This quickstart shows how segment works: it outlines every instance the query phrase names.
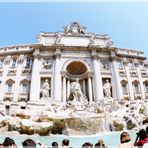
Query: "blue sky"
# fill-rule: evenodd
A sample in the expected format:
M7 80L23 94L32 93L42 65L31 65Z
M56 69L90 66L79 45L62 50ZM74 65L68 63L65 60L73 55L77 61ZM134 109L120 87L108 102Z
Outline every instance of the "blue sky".
M22 44L27 44L36 43L36 35L40 32L52 32L63 31L62 27L68 24L73 21L79 21L83 25L87 27L87 32L90 32L98 34L109 34L114 42L114 46L124 48L134 49L144 51L146 57L148 57L148 3L142 3L138 2L134 3L116 3L118 2L106 3L99 2L93 3L88 2L83 3L79 2L71 3L64 2L62 3L58 2L54 3L53 2L39 3L4 3L0 2L0 46L8 46Z

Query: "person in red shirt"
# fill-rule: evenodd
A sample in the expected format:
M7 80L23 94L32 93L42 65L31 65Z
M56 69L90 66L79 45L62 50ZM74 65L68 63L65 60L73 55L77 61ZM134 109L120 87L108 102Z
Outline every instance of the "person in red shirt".
M148 136L148 125L146 128L147 138Z
M146 143L148 143L148 139L146 131L143 129L141 129L137 134L137 136L134 143L134 146L142 146Z

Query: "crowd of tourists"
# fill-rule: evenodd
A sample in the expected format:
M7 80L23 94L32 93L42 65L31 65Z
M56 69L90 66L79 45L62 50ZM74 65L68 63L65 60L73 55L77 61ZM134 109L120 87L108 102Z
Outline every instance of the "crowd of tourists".
M120 136L120 143L118 147L119 148L148 148L148 127L147 125L146 129L142 129L137 133L136 134L136 138L133 144L131 141L131 139L129 134L127 133L129 132L122 132ZM26 139L26 140L22 142L22 147L25 148L38 148L36 147L43 148L48 148L50 147L46 146L40 142L39 141L35 142L34 140L30 139ZM82 144L81 148L108 148L104 142L103 140L98 140L98 142L97 143L93 145L93 144L89 142L84 142L86 143ZM3 143L0 144L0 148L16 148L20 146L17 146L14 140L8 137L6 137L3 142ZM68 139L64 139L61 144L59 144L56 142L52 142L51 147L49 148L73 148L69 146L70 144L70 140Z

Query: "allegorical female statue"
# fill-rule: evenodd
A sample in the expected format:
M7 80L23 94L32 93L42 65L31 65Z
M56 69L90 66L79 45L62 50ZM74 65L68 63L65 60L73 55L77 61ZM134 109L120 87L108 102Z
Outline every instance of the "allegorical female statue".
M111 85L108 79L106 79L106 83L105 81L103 88L105 96L106 97L111 97Z
M42 85L41 88L41 94L42 98L49 98L49 91L50 89L48 79L46 79Z

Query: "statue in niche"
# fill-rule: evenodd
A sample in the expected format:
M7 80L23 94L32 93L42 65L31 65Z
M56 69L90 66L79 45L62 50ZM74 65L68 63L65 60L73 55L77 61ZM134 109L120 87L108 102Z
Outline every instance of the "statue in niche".
M51 67L51 62L52 61L48 60L45 59L43 63L43 68L46 69L50 69Z
M70 89L71 93L69 99L74 102L79 103L77 102L82 103L87 102L87 98L85 94L82 92L81 87L79 81L79 80L77 77L76 80L70 84Z
M46 79L42 85L41 88L41 98L45 98L43 99L49 98L49 94L50 88L48 79Z
M111 97L111 85L108 79L106 79L106 83L105 81L103 88L105 96L106 97Z

